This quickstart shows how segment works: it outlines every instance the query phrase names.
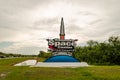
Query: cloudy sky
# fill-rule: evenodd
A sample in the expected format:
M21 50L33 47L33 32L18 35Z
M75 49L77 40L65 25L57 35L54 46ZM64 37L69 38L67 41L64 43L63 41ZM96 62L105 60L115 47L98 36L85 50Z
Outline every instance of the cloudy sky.
M60 22L62 16L64 19L66 35L66 38L71 38L78 39L78 45L83 45L86 41L91 40L104 41L108 39L111 35L120 35L120 0L0 0L0 52L14 53L27 54L38 54L40 50L42 50L46 51L47 49L47 43L46 39L49 38L59 38L59 34Z

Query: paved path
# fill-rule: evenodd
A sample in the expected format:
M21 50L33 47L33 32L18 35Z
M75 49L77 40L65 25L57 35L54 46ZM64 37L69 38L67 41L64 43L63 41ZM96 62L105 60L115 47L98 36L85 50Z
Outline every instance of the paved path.
M13 65L15 66L31 66L36 64L36 60L26 60L26 61Z

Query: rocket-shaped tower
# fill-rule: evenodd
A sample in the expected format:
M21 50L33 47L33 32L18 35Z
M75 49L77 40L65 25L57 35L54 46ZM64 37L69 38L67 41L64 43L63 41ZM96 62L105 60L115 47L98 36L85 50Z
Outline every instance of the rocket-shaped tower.
M65 34L64 23L63 18L61 18L61 22L60 29L60 40L64 40L65 38Z
M59 39L57 38L51 39L47 39L48 43L48 51L50 51L53 55L54 56L49 58L44 62L80 62L78 60L73 57L72 57L75 50L76 43L74 43L78 40L74 39L65 39L65 28L63 18L61 18L60 31L60 35L59 33L60 38Z
M72 55L75 50L76 43L74 43L78 40L74 39L65 39L65 30L63 18L61 18L60 31L60 35L59 33L60 39L56 38L52 39L47 39L48 43L48 48L49 46L48 51L50 51L54 54L52 55L68 55L72 56Z

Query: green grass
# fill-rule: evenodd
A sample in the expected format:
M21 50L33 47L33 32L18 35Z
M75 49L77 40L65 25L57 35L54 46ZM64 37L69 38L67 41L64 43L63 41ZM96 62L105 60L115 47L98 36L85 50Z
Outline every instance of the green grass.
M35 59L31 57L32 58L5 58L7 59L3 58L5 59L0 59L0 66L11 66L19 62L24 61L30 59Z
M15 58L11 59L1 59L0 62L0 76L1 74L3 75L1 76L0 77L0 80L120 80L120 66L94 66L88 67L72 68L50 68L38 67L18 66L11 66L17 62L23 61L27 59L27 58Z

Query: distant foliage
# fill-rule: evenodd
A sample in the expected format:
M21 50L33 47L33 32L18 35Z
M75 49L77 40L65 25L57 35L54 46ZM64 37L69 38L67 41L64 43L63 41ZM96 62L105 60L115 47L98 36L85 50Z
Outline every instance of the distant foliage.
M36 57L36 55L26 55L18 54L6 53L0 52L0 58L4 58L17 57Z
M44 58L48 58L52 56L52 53L41 51L40 52L38 55L38 57Z
M74 54L74 58L75 56L76 58L81 60L79 61L85 61L89 63L89 64L93 64L108 65L120 65L120 37L118 36L112 36L106 41L108 42L99 42L91 40L87 42L87 46L81 47L82 46L76 47L76 49Z

